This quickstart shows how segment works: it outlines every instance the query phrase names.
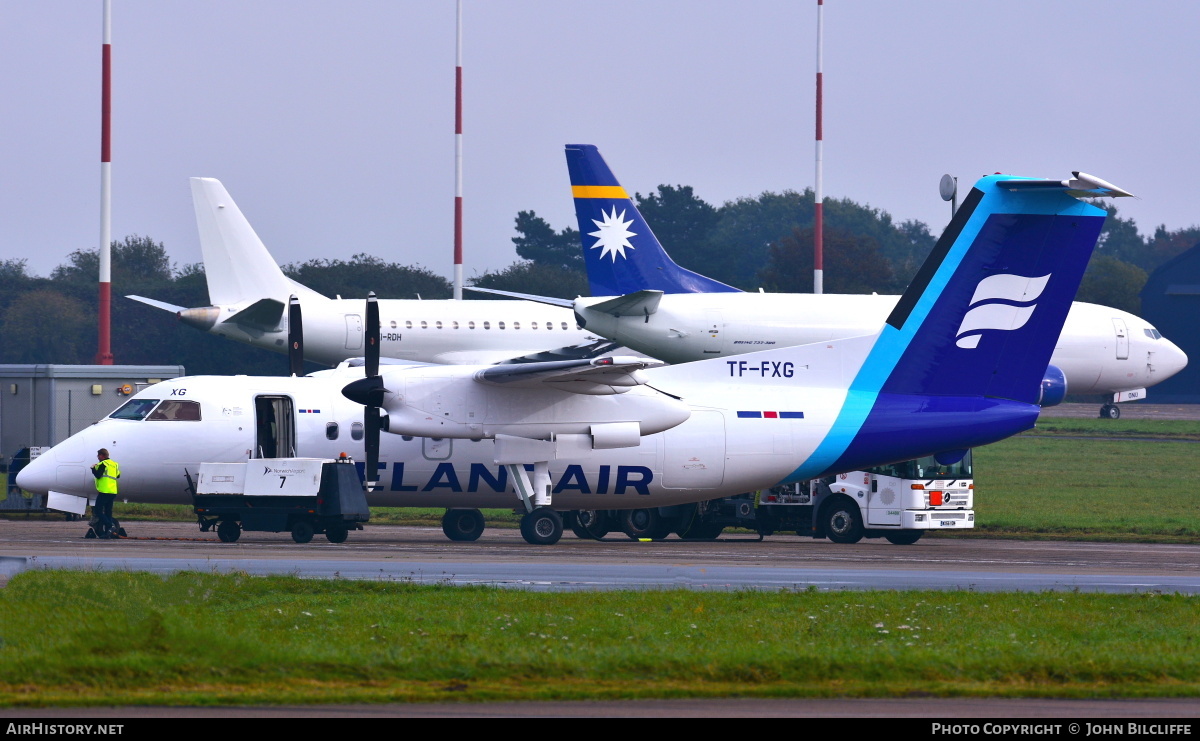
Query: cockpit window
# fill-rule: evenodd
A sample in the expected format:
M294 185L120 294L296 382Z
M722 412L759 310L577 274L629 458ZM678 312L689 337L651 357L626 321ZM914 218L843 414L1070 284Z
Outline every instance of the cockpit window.
M144 419L149 412L161 401L157 399L132 399L110 414L109 417L115 419L138 420Z
M1161 333L1157 329L1151 328L1144 328L1144 333L1149 337L1156 340L1162 338Z
M200 403L192 401L164 401L147 417L148 421L201 421Z

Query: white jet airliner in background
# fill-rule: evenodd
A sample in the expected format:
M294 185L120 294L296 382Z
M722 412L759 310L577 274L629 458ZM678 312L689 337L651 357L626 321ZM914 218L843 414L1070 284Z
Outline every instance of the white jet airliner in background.
M559 510L630 510L654 508L661 514L678 505L929 455L956 461L967 449L997 441L1032 427L1039 415L1043 376L1107 213L1079 198L1126 194L1094 177L1049 181L997 175L981 178L916 278L873 334L662 367L636 357L501 365L380 365L377 351L368 353L364 369L348 365L304 377L195 377L174 379L145 388L109 416L42 454L17 474L17 485L31 491L90 496L95 489L88 468L96 449L105 446L122 465L121 495L135 501L190 502L185 480L204 462L239 462L293 456L333 458L343 451L367 460L364 475L383 486L367 495L372 506L444 506L464 515L446 522L446 532L478 537L483 519L474 508L512 506L514 490L527 509L521 532L530 543L554 543L563 532ZM378 307L368 302L368 349L375 348ZM832 498L841 513L858 512L856 503Z
M566 154L592 296L569 301L498 291L487 291L572 308L584 328L631 349L671 363L676 363L874 333L897 304L898 296L794 293L746 293L678 266L671 260L594 145L567 145ZM1051 359L1047 382L1059 400L1067 393L1111 395L1111 401L1101 408L1101 417L1119 418L1116 402L1145 398L1147 388L1168 378L1186 367L1186 355L1145 320L1127 312L1095 304L1073 302ZM949 230L940 239L953 240Z

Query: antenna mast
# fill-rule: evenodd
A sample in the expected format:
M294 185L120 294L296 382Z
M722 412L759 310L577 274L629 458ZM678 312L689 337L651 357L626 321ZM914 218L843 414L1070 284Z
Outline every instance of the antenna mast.
M454 300L462 300L463 284L462 206L462 34L462 0L457 0L456 15L456 82L455 105L455 196L454 219Z
M823 88L823 0L817 0L817 47L815 153L814 227L814 294L823 294L823 126L822 122Z
M113 365L113 356L111 350L111 149L110 141L111 131L111 0L103 0L102 80L101 186L101 221L99 255L99 307L98 350L94 361L100 365Z

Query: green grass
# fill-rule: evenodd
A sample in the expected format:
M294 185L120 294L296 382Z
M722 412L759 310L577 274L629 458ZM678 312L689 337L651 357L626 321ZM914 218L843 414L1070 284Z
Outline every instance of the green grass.
M1200 511L1196 506L1195 493L1200 487L1200 466L1195 465L1200 449L1196 443L1060 438L1023 435L975 450L976 533L987 535L1045 535L1096 538L1197 542L1200 538Z
M1200 440L1200 421L1179 420L1126 419L1116 420L1040 417L1035 429L1023 434L1028 435L1117 437L1121 438L1148 437L1152 438Z
M667 591L538 593L496 589L190 573L171 575L39 571L18 574L0 594L0 706L135 704L218 704L597 699L701 697L892 697L925 696L1090 697L1200 696L1200 662L1195 661L1197 598L1178 595L1009 594L958 592L714 592Z

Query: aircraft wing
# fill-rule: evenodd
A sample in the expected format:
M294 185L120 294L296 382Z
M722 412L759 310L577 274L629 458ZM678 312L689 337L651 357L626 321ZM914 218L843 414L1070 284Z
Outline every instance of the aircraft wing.
M169 312L178 313L186 310L186 307L174 305L169 303L135 295L128 295L125 297L134 300Z
M471 286L465 286L466 290L505 296L556 306L567 308L571 308L574 304L573 300L541 296L508 291Z
M665 365L659 360L624 356L619 357L558 361L492 366L478 371L474 377L477 382L512 388L556 389L591 395L605 395L622 393L632 387L646 383L636 372L640 369Z
M507 359L497 364L505 365L535 363L568 360L591 359L613 354L618 351L626 349L616 343L605 340L599 340L595 342L566 346Z

